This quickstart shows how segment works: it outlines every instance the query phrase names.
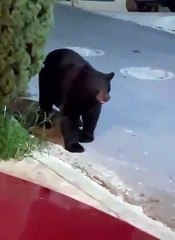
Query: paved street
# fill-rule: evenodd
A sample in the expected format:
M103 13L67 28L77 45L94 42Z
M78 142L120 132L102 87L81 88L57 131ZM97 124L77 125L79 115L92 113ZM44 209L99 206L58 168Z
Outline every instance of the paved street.
M120 72L120 69L130 67L149 67L161 69L175 73L175 36L171 34L140 26L132 23L94 14L66 6L59 5L55 11L55 25L52 31L46 48L47 52L57 48L76 46L102 50L105 54L100 56L86 57L87 60L98 69L107 72L113 71L116 73L115 78L112 83L111 100L108 104L104 106L103 111L96 133L96 140L91 144L86 144L87 153L94 149L107 157L100 162L114 171L120 171L120 174L124 174L123 178L128 178L130 182L139 180L141 175L142 180L139 184L146 184L150 186L155 186L175 193L175 166L174 162L175 150L174 144L175 142L175 109L174 105L175 101L175 78L162 81L153 81L141 80L130 77L123 77ZM33 98L37 99L37 82L35 77L30 85L30 90L33 94ZM142 168L147 169L142 173Z

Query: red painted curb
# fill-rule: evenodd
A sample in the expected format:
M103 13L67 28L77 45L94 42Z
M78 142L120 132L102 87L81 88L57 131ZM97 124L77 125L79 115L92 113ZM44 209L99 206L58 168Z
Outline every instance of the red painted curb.
M4 174L0 173L0 240L118 240L156 240L158 239L136 228L129 224L111 216L83 203L75 200L69 197L32 183Z

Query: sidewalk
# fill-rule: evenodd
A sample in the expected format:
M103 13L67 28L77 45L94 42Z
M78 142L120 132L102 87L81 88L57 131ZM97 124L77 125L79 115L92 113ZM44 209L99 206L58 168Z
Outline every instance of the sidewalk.
M175 14L170 12L165 8L162 12L154 13L153 12L149 13L129 12L127 12L125 5L125 1L120 0L119 2L113 2L107 3L109 2L88 1L79 1L77 0L77 2L75 2L75 6L84 10L99 14L118 19L126 21L129 21L139 25L144 26L150 27L158 30L165 31L170 33L175 34ZM66 1L60 1L60 4L71 5L71 3Z
M94 11L94 12L110 17L126 21L129 21L140 25L150 27L159 30L175 34L175 14L171 13L130 13L126 13L102 12L98 12Z

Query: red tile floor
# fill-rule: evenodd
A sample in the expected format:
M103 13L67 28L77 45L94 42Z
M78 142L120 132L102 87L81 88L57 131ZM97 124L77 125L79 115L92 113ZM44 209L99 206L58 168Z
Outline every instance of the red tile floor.
M118 240L155 240L158 239L126 223L85 204L59 193L50 190L29 182L4 174L0 173L0 240Z

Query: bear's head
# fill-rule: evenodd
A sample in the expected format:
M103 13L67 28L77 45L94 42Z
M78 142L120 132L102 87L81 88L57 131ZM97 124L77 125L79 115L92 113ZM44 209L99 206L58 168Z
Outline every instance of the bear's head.
M84 93L87 97L91 98L95 98L96 100L102 104L103 104L109 101L110 99L110 95L109 95L111 88L111 81L115 75L114 72L108 73L104 73L96 71L93 71L86 73L86 77L84 74L84 79L86 79L84 87L85 91Z
M84 97L82 98L89 99L95 99L102 104L103 104L109 101L110 99L110 95L109 95L111 88L111 80L114 78L115 74L114 72L107 73L103 73L99 71L95 70L95 69L88 65L85 65L85 66L78 68L77 69L77 76L78 76L76 81L76 94L77 92L80 97L80 95Z
M111 81L115 75L115 73L113 72L106 74L103 73L100 77L95 80L96 86L96 100L102 104L103 104L109 101L110 99L110 95L109 95L111 88Z

